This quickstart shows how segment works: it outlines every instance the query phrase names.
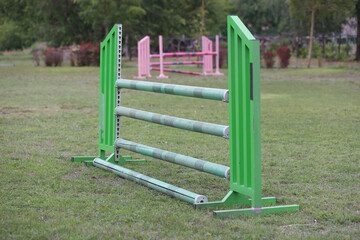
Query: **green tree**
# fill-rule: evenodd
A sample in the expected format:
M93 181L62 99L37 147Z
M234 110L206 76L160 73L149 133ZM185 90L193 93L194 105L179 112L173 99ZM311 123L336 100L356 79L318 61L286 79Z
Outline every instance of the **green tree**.
M11 1L7 0L0 0L0 50L20 49L27 46L31 45L34 40L35 42L36 36L31 19L32 12L28 5L28 2L20 0L15 0Z
M62 0L64 1L52 0L45 1L39 0L28 0L28 7L32 13L32 17L31 19L35 26L34 27L39 40L47 41L51 45L56 47L62 45L68 45L73 43L77 43L83 40L91 40L91 26L85 23L79 16L79 5L76 0Z
M123 23L123 35L127 36L129 47L134 46L134 39L139 35L138 33L141 29L142 25L141 20L146 13L146 12L141 6L141 0L94 0L90 1L86 0L77 0L79 7L79 15L82 20L91 27L91 31L93 36L93 41L101 41L107 34L114 24L119 23Z
M309 47L308 60L307 67L309 68L311 63L311 59L313 43L313 38L315 21L315 17L318 16L319 19L329 16L335 13L344 13L353 7L354 0L349 0L345 1L339 0L288 0L290 7L291 14L295 17L301 19L310 20L311 22L310 32ZM338 23L339 25L342 23Z
M291 25L289 21L290 20L289 7L286 0L255 0L251 1L247 0L234 0L233 6L235 4L236 8L235 13L243 19L246 24L251 31L258 34L265 33L279 33L285 31L291 30Z
M326 40L325 37L326 35L334 33L338 33L340 34L342 30L342 28L341 24L345 23L347 18L345 14L337 12L334 12L334 13L330 15L318 20L316 25L315 26L314 30L316 34L321 36L322 52L323 56L325 53Z
M123 25L132 24L136 24L140 23L139 18L147 13L140 7L141 0L90 0L76 0L79 5L79 15L83 21L91 26L93 31L97 32L97 37L100 31L102 31L101 36L106 36L107 34L114 24L119 23L123 23Z

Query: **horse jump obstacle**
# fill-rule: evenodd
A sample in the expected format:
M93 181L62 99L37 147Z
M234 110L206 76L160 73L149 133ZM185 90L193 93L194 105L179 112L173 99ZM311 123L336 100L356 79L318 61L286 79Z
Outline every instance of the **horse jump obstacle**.
M217 51L213 52L213 42L205 36L202 36L202 52L181 52L163 53L163 39L161 35L159 37L159 54L150 54L150 37L146 36L138 42L138 75L133 78L142 79L147 77L151 77L150 70L160 71L158 78L168 78L168 76L164 75L164 71L167 72L171 72L194 75L224 75L219 70L219 35L216 36L216 50ZM203 73L180 70L168 69L164 69L164 65L191 65L194 64L203 64ZM197 57L200 56L204 59L201 61L188 61L166 62L163 61L163 58L174 57ZM216 69L214 74L213 72L213 55L217 56L216 57ZM150 58L158 58L161 60L158 62L150 62Z
M178 85L122 79L121 75L122 25L115 25L101 45L100 79L99 140L99 155L95 157L72 157L73 162L83 162L88 166L94 166L112 172L125 178L134 181L161 192L192 204L195 209L210 208L222 206L252 206L247 208L228 210L218 210L213 212L216 217L226 217L247 214L261 214L300 210L298 205L277 206L263 207L268 204L273 205L277 202L275 197L261 198L261 156L260 133L260 56L259 43L240 20L237 16L228 16L229 78L229 90ZM159 149L126 140L120 137L120 116L156 123L173 127L217 136L229 139L230 167ZM127 89L152 92L207 99L229 103L229 126L207 123L169 116L123 107L120 98L122 89ZM188 167L224 178L230 181L230 191L221 201L209 202L207 197L166 183L120 166L129 163L137 163L144 162L144 160L133 160L128 156L122 156L118 150L124 149ZM111 156L105 157L106 151L111 152Z

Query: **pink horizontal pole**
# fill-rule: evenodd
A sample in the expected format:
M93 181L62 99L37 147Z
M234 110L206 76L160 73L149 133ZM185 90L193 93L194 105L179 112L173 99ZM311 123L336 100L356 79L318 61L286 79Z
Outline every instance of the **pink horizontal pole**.
M163 53L163 56L164 58L169 57L192 57L208 55L215 55L218 53L214 52L176 52L172 53ZM150 58L158 58L161 56L158 54L154 54L150 55Z
M185 74L196 75L200 75L202 74L198 72L194 72L179 70L169 69L165 69L164 67L163 71L168 72L180 73ZM152 67L151 66L151 70L160 71L160 68Z
M179 62L163 62L163 65L184 65L199 64L203 64L203 61L181 61ZM149 64L152 66L160 66L160 62L154 62Z

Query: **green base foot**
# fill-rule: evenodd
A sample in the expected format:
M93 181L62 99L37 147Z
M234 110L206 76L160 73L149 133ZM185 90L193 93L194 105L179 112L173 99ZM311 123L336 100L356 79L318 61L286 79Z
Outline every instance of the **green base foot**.
M71 161L74 162L80 162L91 161L95 159L97 157L91 156L75 156L71 158Z
M113 164L119 165L128 164L134 164L143 163L147 161L144 159L137 159L133 160L131 156L121 156L119 160L120 161L115 161L115 156L116 155L112 154L110 156L105 159L105 161L109 162ZM86 165L89 166L91 165Z
M228 206L251 206L251 199L248 198L243 195L233 191L230 191L223 199L222 201L199 203L194 204L194 209L214 208ZM276 203L276 198L274 197L265 197L267 198L262 198L262 205L275 205Z
M85 166L89 166L87 167L92 166L93 166L93 161L86 161L84 162Z
M253 208L236 209L228 210L218 210L213 212L214 216L220 218L233 217L243 215L256 215L272 213L288 212L297 211L300 209L299 205L288 205L286 206L276 206ZM199 203L194 204L194 209L214 208L228 206L252 206L252 200L248 198L244 195L234 191L230 191L223 199L222 201L213 202ZM261 198L261 205L276 205L276 198L272 197L268 197L266 198Z
M115 159L114 154L111 154L110 156L105 159L105 161L111 162L111 163L119 165L124 164L129 164L127 163L133 164L144 163L147 161L144 159L135 159L133 160L131 156L121 156L120 161L116 162ZM71 158L72 163L73 162L84 162L85 166L93 166L92 161L98 157L92 156L75 156Z
M287 205L285 206L274 206L270 207L254 208L238 209L228 210L224 210L214 211L213 213L214 217L220 218L224 218L233 217L244 215L255 215L268 214L275 213L288 212L299 211L300 209L299 205Z

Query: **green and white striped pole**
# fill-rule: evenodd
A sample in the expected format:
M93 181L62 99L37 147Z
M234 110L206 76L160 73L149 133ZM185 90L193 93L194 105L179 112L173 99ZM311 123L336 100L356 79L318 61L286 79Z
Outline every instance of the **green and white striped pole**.
M197 194L181 188L175 186L161 181L139 173L129 169L111 163L103 160L99 158L95 158L93 162L94 166L114 173L122 177L136 182L163 193L187 202L192 204L197 203L204 203L209 201L205 196Z
M229 128L228 126L192 120L165 115L139 110L120 106L115 108L115 114L117 115L124 116L136 119L150 122L168 126L187 130L192 131L223 137L229 139Z
M145 91L161 93L191 97L201 98L213 100L217 100L221 101L228 102L229 98L228 91L227 89L221 89L211 88L199 87L180 85L169 84L153 82L149 82L133 80L121 79L116 80L116 87L121 88L131 89Z
M180 165L188 167L201 171L209 173L223 178L230 179L230 168L219 164L209 162L199 159L179 154L159 149L129 141L120 138L115 141L115 147L122 148L134 152L166 161Z

